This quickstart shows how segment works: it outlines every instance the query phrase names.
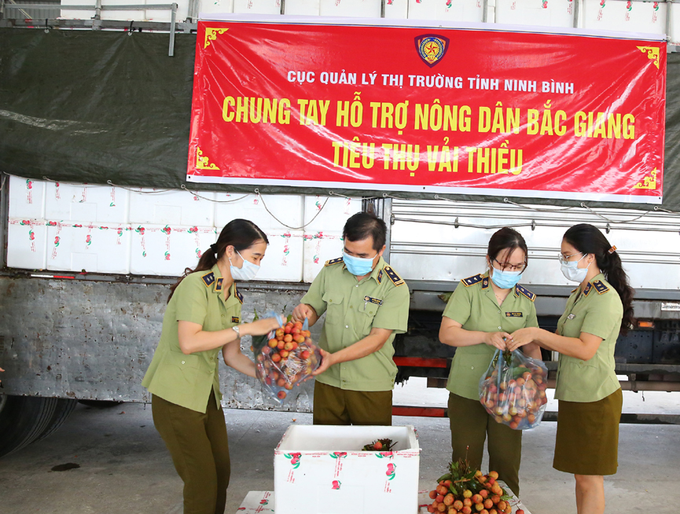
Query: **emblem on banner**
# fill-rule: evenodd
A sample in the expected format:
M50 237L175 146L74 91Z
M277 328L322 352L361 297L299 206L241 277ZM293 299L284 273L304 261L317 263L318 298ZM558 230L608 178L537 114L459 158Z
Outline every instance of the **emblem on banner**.
M196 166L197 169L210 170L217 170L221 169L214 164L215 163L211 163L208 157L203 155L203 152L197 147Z
M642 181L639 182L632 188L637 189L642 189L655 190L657 187L656 176L658 172L656 168L650 173L650 176L645 176Z
M653 47L639 46L637 47L642 53L646 53L649 59L654 61L654 65L659 69L660 53L660 49L657 47Z
M213 28L207 27L205 33L204 49L210 45L210 41L215 41L217 38L217 36L223 34L228 31L228 28Z
M414 40L419 55L423 62L430 67L435 66L445 55L449 47L449 39L445 37L431 34L418 36Z

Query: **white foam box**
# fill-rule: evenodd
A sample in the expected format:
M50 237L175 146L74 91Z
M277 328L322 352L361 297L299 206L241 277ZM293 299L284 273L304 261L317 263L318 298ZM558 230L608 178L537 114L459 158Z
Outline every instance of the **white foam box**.
M130 231L128 225L116 224L106 224L86 222L60 222L48 221L47 232L48 247L47 254L47 269L78 272L85 271L89 272L125 274L129 273L130 247Z
M384 17L387 19L406 19L408 16L408 0L386 0L385 3Z
M44 219L45 190L45 182L11 175L9 179L9 217L31 219Z
M234 0L233 8L235 13L258 14L281 15L281 0Z
M171 190L163 191L158 191L151 189L144 189L137 192L130 192L130 198L129 219L131 224L145 223L166 225L209 226L213 225L215 205L214 201L215 193L201 192L199 196L186 191Z
M472 22L481 22L483 18L483 0L409 0L408 19L440 20Z
M286 231L284 232L267 232L269 243L266 253L257 276L257 280L263 280L297 282L302 281L303 269L303 231Z
M83 184L75 184L55 182L46 183L45 197L45 217L52 221L67 221L86 220L90 222L99 222L125 224L128 218L129 202L128 191L119 187L107 186L94 186Z
M275 514L356 514L382 512L397 514L412 514L418 512L418 493L420 449L414 426L346 426L318 425L312 426L292 425L286 431L276 449L274 458ZM365 452L360 449L375 440L389 438L397 443L391 452Z
M354 214L361 211L362 206L362 202L361 198L353 197L349 198L341 197L337 197L315 196L309 195L304 197L304 213L305 233L310 234L327 231L341 233L348 218Z
M284 7L284 14L289 15L303 15L318 16L320 11L320 0L286 0Z
M334 17L356 17L379 18L381 17L382 0L320 0L320 15Z
M46 268L46 260L47 232L44 220L40 220L16 218L10 218L8 223L7 244L7 266L13 268L30 269L41 270Z
M216 239L215 230L211 227L184 226L136 225L131 227L131 245L130 272L134 274L169 276L181 276L186 268L195 268L201 255Z
M551 26L558 27L571 27L573 23L574 9L574 2L567 0L497 0L495 9L496 17L496 23L506 24L527 25Z
M303 282L311 283L324 266L326 261L332 259L337 258L342 256L343 244L341 232L320 232L316 233L305 233L304 240L304 251Z
M298 195L265 195L216 193L215 200L215 225L219 233L226 224L237 217L249 220L256 224L261 230L268 234L272 232L298 230L302 225L303 210L302 197Z

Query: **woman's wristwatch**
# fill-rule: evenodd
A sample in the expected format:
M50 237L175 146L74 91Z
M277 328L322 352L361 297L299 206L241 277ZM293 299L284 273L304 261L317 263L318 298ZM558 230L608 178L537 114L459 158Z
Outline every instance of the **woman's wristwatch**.
M239 326L237 325L231 327L234 332L236 333L238 339L239 338L241 337L240 330Z

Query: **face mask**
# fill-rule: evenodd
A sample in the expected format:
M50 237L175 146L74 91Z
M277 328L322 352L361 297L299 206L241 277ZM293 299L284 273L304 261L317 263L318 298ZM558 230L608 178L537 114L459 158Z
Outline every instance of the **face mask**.
M561 259L560 258L561 270L563 274L567 280L576 282L581 283L586 277L588 272L588 268L578 268L578 263L588 254L584 254L582 258L577 261L568 262Z
M236 253L243 259L243 263L241 268L237 268L232 264L230 267L230 271L233 279L236 280L248 281L253 279L261 267L247 260L237 251ZM231 260L229 260L229 261L231 265Z
M502 289L509 289L513 287L518 283L522 276L522 272L518 272L504 271L497 269L493 266L493 273L491 277L492 280L496 286Z
M374 258L360 258L348 255L347 253L343 251L343 261L346 266L348 271L352 274L356 276L363 276L368 274L372 271Z

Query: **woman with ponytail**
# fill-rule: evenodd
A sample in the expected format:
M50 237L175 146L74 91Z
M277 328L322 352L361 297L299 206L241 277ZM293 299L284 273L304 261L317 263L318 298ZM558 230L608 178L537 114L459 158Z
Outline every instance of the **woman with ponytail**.
M559 258L563 274L569 280L579 282L579 287L572 292L563 315L558 322L556 334L537 328L524 328L513 333L507 347L512 350L533 342L544 348L560 352L555 396L559 401L557 434L553 468L574 474L577 510L578 514L603 514L605 509L603 476L615 474L617 470L619 424L622 407L622 391L615 373L614 350L619 333L626 333L634 321L632 303L633 294L616 249L596 227L588 224L580 224L570 228L564 235Z
M152 409L154 424L169 450L175 467L184 483L184 514L222 514L225 508L227 488L230 476L230 464L227 433L219 386L218 355L220 350L227 365L251 377L255 377L255 364L240 351L240 337L247 335L261 335L282 326L282 318L268 318L241 324L242 294L236 290L235 280L249 280L255 277L269 242L266 236L253 222L236 218L226 225L215 243L203 254L194 270L187 268L182 278L172 287L165 315L159 344L142 383L152 394Z

